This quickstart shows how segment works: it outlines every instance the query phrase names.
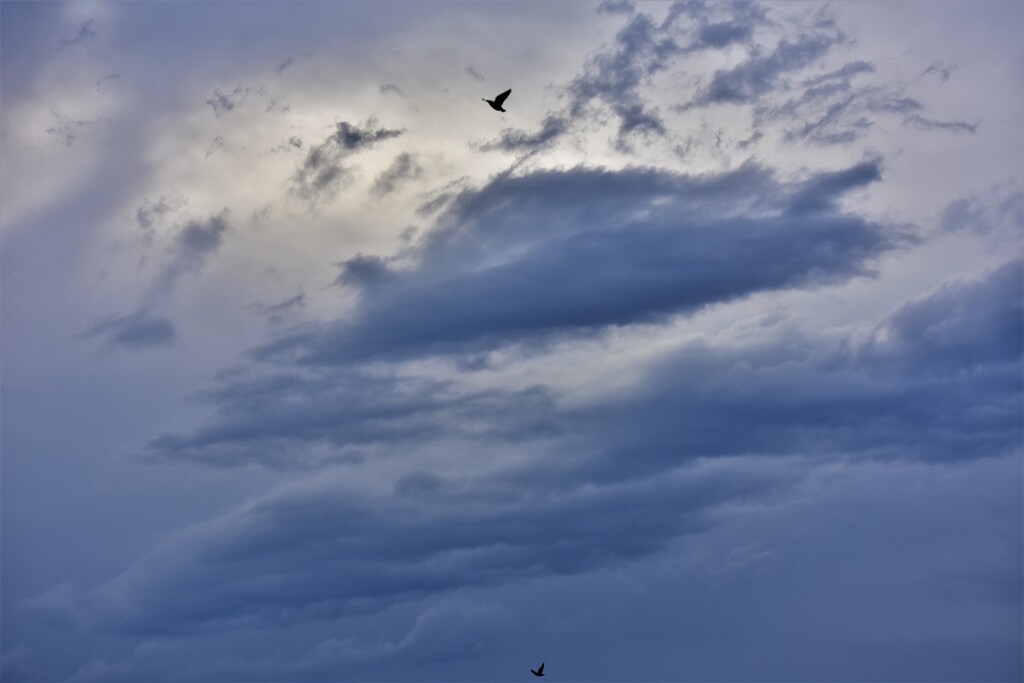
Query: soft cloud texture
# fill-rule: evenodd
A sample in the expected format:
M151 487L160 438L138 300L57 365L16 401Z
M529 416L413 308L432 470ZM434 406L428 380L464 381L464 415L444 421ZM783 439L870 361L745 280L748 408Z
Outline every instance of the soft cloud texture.
M375 120L371 119L362 127L345 122L338 124L335 132L322 143L311 148L302 164L296 172L294 178L294 189L299 196L314 201L332 198L347 177L349 170L341 164L342 160L351 155L380 141L402 135L402 130L377 128Z
M170 320L162 317L149 315L146 310L140 310L131 314L111 317L100 321L79 335L83 339L102 338L106 340L106 348L121 347L131 350L136 350L170 344L175 340L176 334L174 327Z
M1 656L4 681L514 680L542 661L558 680L1017 680L1024 665L1022 434L1024 334L1021 189L1020 7L1002 4L631 3L309 4L300 14L284 3L2 4L0 203L3 427ZM479 100L511 86L510 108L497 114Z
M364 259L346 265L342 281L362 290L357 314L325 331L288 337L265 348L262 354L298 353L305 363L339 362L370 357L479 346L490 347L540 334L594 330L607 326L646 322L764 290L822 284L868 273L869 260L909 239L896 227L886 228L835 211L835 202L843 193L879 179L879 169L871 162L841 172L824 174L789 187L778 184L766 170L751 165L721 176L694 178L636 168L617 172L583 169L498 177L480 190L462 193L410 256L411 266L392 268L379 260L372 269Z

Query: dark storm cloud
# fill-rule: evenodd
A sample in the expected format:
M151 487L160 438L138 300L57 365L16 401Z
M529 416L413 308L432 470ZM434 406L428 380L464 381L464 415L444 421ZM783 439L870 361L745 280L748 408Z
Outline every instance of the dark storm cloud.
M894 357L901 363L909 363L932 372L961 372L992 363L1018 364L1024 340L1022 297L1021 291L1024 286L1024 269L1020 260L1003 265L982 279L957 279L946 283L928 297L905 304L882 323L875 342L869 347L872 358L884 360Z
M167 318L151 315L146 308L127 315L105 318L78 335L78 339L103 339L108 350L118 347L134 351L169 345L176 339L176 333L172 322Z
M571 575L649 555L680 535L701 531L713 524L711 514L722 502L754 499L795 475L753 463L694 465L659 477L601 486L539 487L524 491L516 479L448 480L421 473L405 477L389 492L371 493L349 485L342 473L330 473L281 489L211 522L186 530L118 577L71 604L50 595L35 601L35 608L57 612L109 631L153 635L210 633L240 626L282 625L374 612L400 601L471 587L493 586L553 575Z
M790 213L797 215L809 212L830 212L835 210L835 202L849 191L856 188L865 186L881 179L880 169L877 161L868 161L840 171L820 174L802 183L792 195L788 207Z
M341 470L289 486L171 539L122 575L84 596L60 589L27 605L115 631L150 634L206 633L239 626L280 625L379 611L395 603L469 587L493 586L547 576L580 574L651 555L682 535L703 531L726 518L719 511L778 492L803 479L814 464L858 458L945 461L995 457L1015 452L1021 440L1022 380L1022 263L1016 261L977 277L953 280L885 317L866 340L802 330L784 317L767 316L715 343L691 342L649 367L647 380L626 393L614 392L583 408L541 404L535 411L556 414L558 425L572 424L572 439L545 451L515 429L486 435L497 444L519 436L522 450L545 464L543 478L534 465L481 477L446 478L415 470L395 480L391 490L361 490ZM293 418L277 416L280 407L320 399L300 383L285 388L253 383L244 398L259 406L242 431L270 422L270 431ZM334 430L326 408L320 424L302 422L316 431ZM417 399L439 404L437 388L426 388ZM461 425L462 412L426 419ZM338 391L337 377L323 377L322 392ZM342 400L357 412L365 408L361 400ZM233 402L224 409L244 413L250 409ZM268 394L281 399L276 409L267 405ZM381 395L394 395L404 382L389 387ZM243 398L236 386L230 401ZM500 401L506 411L517 402ZM485 424L497 413L480 415Z
M709 346L705 340L691 343L653 365L635 391L599 398L583 409L563 406L551 391L539 386L523 391L465 391L447 383L418 381L329 367L298 369L281 366L268 375L228 376L209 397L218 414L209 424L187 435L164 435L148 445L151 457L189 460L219 467L253 463L276 468L305 468L351 456L359 445L408 446L452 439L484 444L517 443L525 453L557 439L559 459L546 465L545 480L550 485L629 479L653 474L702 458L808 455L824 459L853 457L946 461L999 456L1021 441L1022 263L1014 262L980 277L950 281L926 297L904 304L866 335L829 335L807 331L781 314L767 315Z
M349 156L374 145L378 142L401 135L405 131L398 129L378 128L375 119L371 118L361 126L345 122L338 123L335 131L323 143L311 147L305 159L293 177L293 190L300 196L313 202L333 197L339 187L349 175L349 170L342 166L342 161Z
M598 431L593 442L605 448L603 460L595 459L590 475L613 478L662 469L691 458L745 455L775 456L807 453L819 459L859 457L945 462L1001 456L1014 452L1021 442L1022 378L1022 263L1014 262L976 279L950 281L925 298L905 304L878 324L866 341L810 333L786 320L764 319L746 332L754 341L736 345L693 343L652 369L645 388L629 401L616 401L594 410L590 418L619 428Z
M532 337L570 333L591 333L603 327L655 321L763 290L817 286L866 274L872 258L902 243L907 235L838 211L833 202L843 193L879 177L876 165L862 164L840 172L819 174L799 183L781 184L765 169L750 165L719 176L693 177L646 169L541 171L522 176L500 175L482 189L461 193L410 255L415 264L376 271L373 287L361 287L361 301L351 317L326 328L287 337L263 348L261 356L296 355L313 364L345 363L376 356L387 357L495 347Z
M399 186L410 180L420 178L423 174L423 169L417 162L414 156L408 153L401 153L394 160L390 166L377 177L371 189L371 193L377 198L381 198L397 190Z
M647 170L612 172L594 170L548 171L521 177L501 176L480 190L462 192L413 251L414 268L390 258L360 254L342 263L336 284L359 292L362 300L350 319L302 327L256 353L277 374L230 378L208 398L218 407L216 420L189 435L166 435L150 443L150 455L230 466L254 461L274 467L307 467L325 458L352 457L355 447L390 442L423 443L432 439L500 433L534 439L566 435L565 429L592 422L592 415L555 412L550 395L540 388L525 392L466 392L444 384L420 386L361 375L354 364L367 359L457 353L471 365L475 354L508 344L594 333L604 327L654 321L766 289L819 286L866 274L872 258L910 239L898 229L879 226L839 211L837 199L878 179L878 165L866 163L783 185L755 166L722 175L694 178ZM303 360L301 371L289 366L296 354ZM630 422L643 425L642 414Z

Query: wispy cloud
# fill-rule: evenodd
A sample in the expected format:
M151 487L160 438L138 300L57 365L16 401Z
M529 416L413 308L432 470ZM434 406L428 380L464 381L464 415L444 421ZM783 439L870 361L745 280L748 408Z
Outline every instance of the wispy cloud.
M371 118L361 126L347 122L338 123L336 129L323 143L311 147L305 159L293 177L293 189L300 197L314 202L333 197L349 175L349 171L341 164L344 159L381 141L400 136L405 131L398 129L378 128L375 119Z
M94 20L89 20L81 24L75 35L70 38L62 39L58 41L58 49L61 50L83 43L90 43L96 40L97 34L93 28Z
M255 89L241 86L237 86L229 93L222 93L216 88L212 97L205 102L211 107L216 117L220 117L235 110L239 106L254 92L262 93L262 88Z
M313 54L312 52L303 52L293 55L291 55L286 58L275 67L275 71L279 74L282 74L293 66L299 61L312 58Z
M224 210L203 220L190 220L176 234L171 250L170 259L162 269L151 288L151 296L157 296L172 291L182 277L198 274L204 267L208 258L220 248L223 242L224 235L228 229L228 210Z
M423 169L417 162L414 156L408 153L401 153L394 160L391 165L376 178L371 191L376 197L381 198L395 191L405 182L422 177Z
M78 335L77 339L104 339L105 349L109 351L118 348L135 351L170 345L177 337L173 323L168 318L151 315L148 309L144 308L126 315L109 317L101 320Z
M591 331L607 326L655 320L765 290L817 285L868 273L871 259L901 243L899 232L838 211L832 202L841 194L879 178L877 165L863 164L837 173L821 174L794 185L779 184L766 169L750 166L720 176L697 178L649 170L610 171L583 169L537 172L518 177L503 174L481 189L464 192L418 245L415 268L387 269L371 283L360 287L361 300L352 317L324 331L285 338L265 347L264 354L296 354L310 362L343 362L375 355L416 354L475 346L491 347L538 335ZM741 213L756 206L757 218Z

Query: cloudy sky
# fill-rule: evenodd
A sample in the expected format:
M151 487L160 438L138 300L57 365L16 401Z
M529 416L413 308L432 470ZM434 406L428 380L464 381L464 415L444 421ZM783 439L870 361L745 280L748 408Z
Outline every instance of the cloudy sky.
M4 680L221 681L521 681L543 660L551 681L1019 680L1024 676L1022 570L1022 214L1024 210L1024 5L1016 2L651 3L609 2L2 3L2 659ZM504 115L480 102L511 87Z

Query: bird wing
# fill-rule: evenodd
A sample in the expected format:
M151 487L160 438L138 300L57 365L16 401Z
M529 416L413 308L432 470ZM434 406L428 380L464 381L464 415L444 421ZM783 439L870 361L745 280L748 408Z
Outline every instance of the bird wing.
M542 663L538 669L537 672L539 674L543 674L544 667L544 663L542 661Z
M500 107L510 94L512 89L509 89L495 97L494 102L496 105Z

